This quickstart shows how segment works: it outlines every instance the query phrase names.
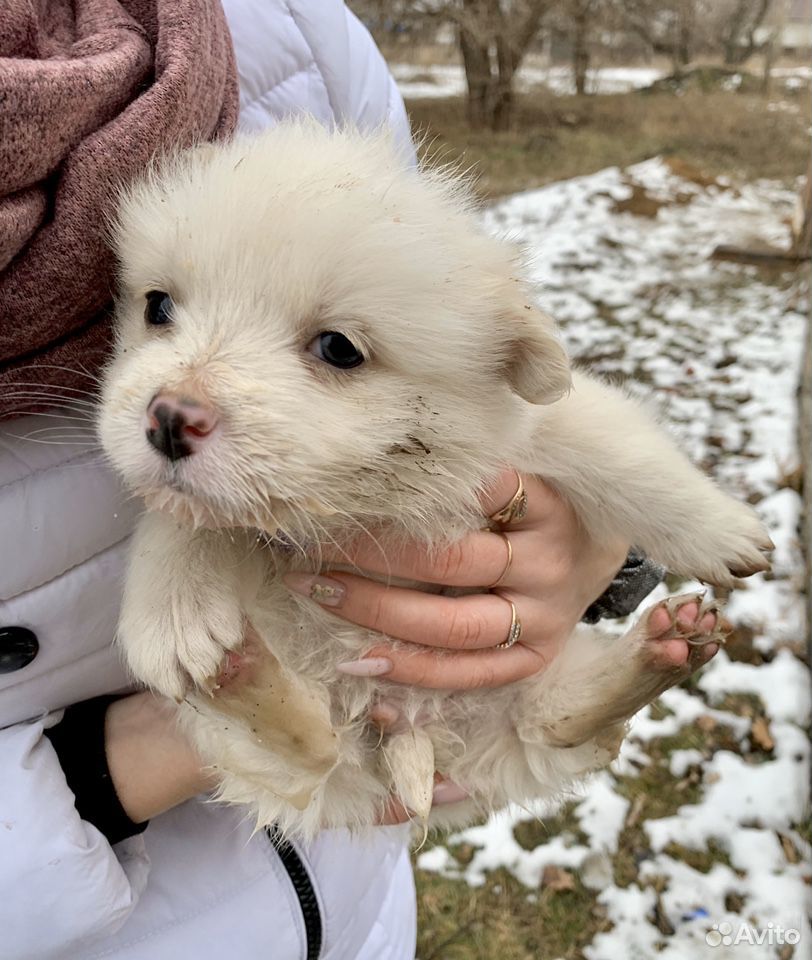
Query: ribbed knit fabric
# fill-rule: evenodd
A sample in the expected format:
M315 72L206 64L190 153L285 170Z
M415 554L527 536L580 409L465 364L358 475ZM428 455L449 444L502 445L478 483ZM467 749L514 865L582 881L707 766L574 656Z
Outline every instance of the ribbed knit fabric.
M120 186L144 171L152 158L170 148L229 135L235 126L238 108L238 85L230 36L219 0L73 0L72 4L5 0L0 31L0 416L7 417L46 405L19 391L38 392L57 398L71 395L71 388L87 390L105 357L110 341L109 307L115 267L105 236Z

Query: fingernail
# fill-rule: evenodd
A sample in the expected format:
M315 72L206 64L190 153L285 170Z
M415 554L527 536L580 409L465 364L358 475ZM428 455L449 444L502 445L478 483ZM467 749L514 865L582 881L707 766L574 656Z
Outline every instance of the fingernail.
M445 780L436 784L433 790L433 795L432 804L437 806L459 802L469 798L468 792L453 781Z
M360 677L368 677L381 676L390 672L393 668L393 663L389 658L381 657L370 657L359 660L341 663L338 664L336 669L340 672L348 675Z
M301 573L288 573L282 579L290 589L299 594L308 597L321 605L332 607L338 607L343 603L346 593L346 588L341 582L322 576L317 576Z

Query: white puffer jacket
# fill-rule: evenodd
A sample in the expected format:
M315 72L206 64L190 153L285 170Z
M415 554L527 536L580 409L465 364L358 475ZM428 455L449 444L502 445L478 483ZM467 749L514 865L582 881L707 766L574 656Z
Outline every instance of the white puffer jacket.
M53 711L103 693L125 689L128 682L112 648L127 542L139 507L127 499L94 450L76 443L36 443L34 431L60 424L56 419L27 418L0 425L0 527L5 560L0 575L0 740L0 960L175 960L179 958L260 960L409 960L414 956L414 893L403 828L380 829L364 842L340 832L324 833L310 848L296 850L317 901L322 947L316 954L312 937L313 903L309 908L310 944L302 906L291 873L265 833L254 836L238 810L192 800L153 820L145 832L111 847L96 827L80 819L54 750L42 730L60 717ZM409 130L402 101L368 33L338 0L224 0L241 72L241 128L254 131L291 114L308 112L327 124L345 120L367 127L389 124L409 150ZM33 638L39 646L32 660L15 654L14 641Z

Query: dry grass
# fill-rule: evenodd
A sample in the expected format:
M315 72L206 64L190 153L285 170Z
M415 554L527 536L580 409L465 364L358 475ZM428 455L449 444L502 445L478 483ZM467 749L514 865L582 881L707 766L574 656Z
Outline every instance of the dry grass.
M478 175L478 191L487 199L539 186L553 181L585 174L610 166L625 166L659 154L672 158L712 178L726 176L738 181L769 177L790 183L808 170L810 107L806 92L788 102L791 108L768 110L766 100L759 95L719 92L704 94L692 91L681 96L639 93L566 98L542 92L519 96L515 128L503 134L470 130L464 119L464 99L412 100L407 105L415 130L425 136L424 155L440 160L459 161Z
M523 886L505 869L488 873L485 886L472 888L463 882L416 870L419 918L417 958L425 960L584 960L583 949L597 934L612 927L595 891L585 887L577 871L571 871L572 885L543 886L534 892ZM739 750L737 742L729 728L712 723L685 728L674 736L653 741L647 747L651 762L634 776L617 777L617 792L629 800L629 811L613 861L614 882L622 888L634 883L661 892L661 881L654 875L642 880L639 868L653 856L643 825L646 820L674 815L682 805L698 802L702 792L701 769L692 767L681 779L670 774L669 759L673 750L698 749L708 757L719 750ZM554 817L518 825L515 837L525 849L532 849L555 836L569 836L575 844L586 842L570 803ZM711 842L703 851L670 844L664 852L705 873L717 863L730 864L726 852ZM448 848L460 865L468 864L474 852L467 844ZM729 702L727 708L740 715L749 715L749 704ZM655 912L655 920L667 938L666 919Z

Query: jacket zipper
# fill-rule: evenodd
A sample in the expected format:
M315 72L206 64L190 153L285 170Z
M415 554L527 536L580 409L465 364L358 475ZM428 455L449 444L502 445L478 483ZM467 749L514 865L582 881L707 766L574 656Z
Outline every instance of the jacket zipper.
M303 917L306 941L306 960L316 960L320 957L323 938L323 926L318 902L312 880L299 854L289 841L284 840L276 827L267 827L267 834L289 877L297 897Z

